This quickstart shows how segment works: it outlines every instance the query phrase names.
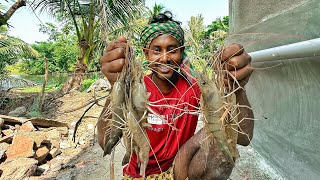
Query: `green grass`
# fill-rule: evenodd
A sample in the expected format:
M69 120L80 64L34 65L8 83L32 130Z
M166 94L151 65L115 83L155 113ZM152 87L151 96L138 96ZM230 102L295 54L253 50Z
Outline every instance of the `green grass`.
M93 83L98 79L95 78L93 79L86 79L82 81L82 85L81 90L82 92L87 90L91 85Z
M34 93L41 92L42 90L42 85L38 85L40 86L35 86L23 88L18 88L14 90L18 92L29 93ZM46 92L53 92L58 90L62 88L63 86L63 84L53 84L55 85L50 85L46 86L45 91Z

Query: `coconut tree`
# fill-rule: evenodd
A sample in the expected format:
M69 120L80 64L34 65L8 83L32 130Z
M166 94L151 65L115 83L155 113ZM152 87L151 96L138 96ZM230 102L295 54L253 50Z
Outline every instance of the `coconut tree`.
M29 56L36 57L38 54L32 47L20 39L7 35L3 30L0 30L0 78L3 78L7 73L5 69L6 65L14 64L16 62L21 58L25 56Z
M165 7L164 5L155 3L153 7L153 8L148 10L148 14L149 18L150 18L164 12L165 11Z
M188 21L188 25L186 29L185 28L186 36L186 40L188 48L186 49L188 49L196 55L200 55L200 53L203 48L202 48L204 37L205 27L203 21L203 17L200 13L200 15L194 16L191 17L190 21Z
M130 20L135 19L134 13L143 9L144 1L142 0L116 0L118 1L110 0L36 0L32 3L33 9L39 9L40 12L47 11L54 15L59 15L61 19L71 22L75 28L77 36L78 45L80 50L75 68L75 72L73 76L64 87L64 91L67 92L72 89L79 87L84 75L87 71L88 64L92 61L94 53L97 49L102 49L107 41L108 34L118 28L129 24Z
M3 7L0 2L0 6L0 26L9 24L7 22L16 11L17 10L21 7L26 6L26 0L17 0L6 12L2 11L5 9L4 6ZM7 2L9 1L7 0L6 0Z

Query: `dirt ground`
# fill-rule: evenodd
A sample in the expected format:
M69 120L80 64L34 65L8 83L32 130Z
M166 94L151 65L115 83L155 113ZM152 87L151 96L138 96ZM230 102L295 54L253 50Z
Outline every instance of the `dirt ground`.
M95 105L87 112L82 122L78 128L76 139L76 143L73 143L73 146L64 151L64 157L67 157L65 163L53 179L60 179L67 180L71 179L88 180L86 179L95 180L99 180L110 179L110 156L102 157L103 152L97 143L94 143L94 127L97 121L97 119L102 110L102 107ZM237 160L236 165L230 179L234 180L257 179L283 179L276 171L272 169L260 155L251 147L239 147L240 155L241 157ZM57 100L63 102L56 113L56 120L68 123L74 129L75 122L80 118L88 106L69 113L65 113L63 112L68 111L84 105L89 101L93 99L91 93L79 92L72 92ZM119 144L116 148L115 153L114 162L115 171L114 169L115 179L122 179L122 169L121 162L125 152L122 144ZM199 123L198 129L202 128L202 123ZM72 129L69 138L71 144ZM106 95L106 93L99 93L100 96ZM103 100L99 104L104 105Z
M94 143L92 133L88 133L86 127L96 123L97 118L89 117L83 121L79 128L78 139L85 139L90 141L90 146L84 149L78 154L72 158L72 160L61 169L56 178L66 180L72 179L87 180L87 179L94 180L101 180L110 179L110 154L104 157L102 156L103 152L98 143ZM272 169L262 157L250 146L246 147L238 146L241 157L236 161L236 165L229 179L232 180L261 179L261 180L268 179L283 179L276 171ZM114 159L114 168L115 179L122 179L122 167L121 162L126 150L121 143L116 147ZM71 94L70 96L66 96L61 100L64 102L59 110L65 110L71 105L76 104L80 105L82 101L91 97L91 94L78 93L80 94ZM61 115L59 116L60 120L71 123L81 115L85 108L68 114ZM93 116L97 117L103 108L95 106L92 110L88 111L88 116ZM199 121L197 129L198 130L204 125Z

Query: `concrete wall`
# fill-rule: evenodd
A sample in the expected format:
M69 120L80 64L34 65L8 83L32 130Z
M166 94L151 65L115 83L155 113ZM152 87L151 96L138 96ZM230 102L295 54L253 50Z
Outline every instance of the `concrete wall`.
M253 147L285 177L289 179L320 179L320 67L320 57L313 57L311 58L289 59L285 60L261 62L257 63L253 61L253 66L257 68L253 74L247 86L247 92L257 120L254 134ZM320 37L320 0L229 0L230 5L230 34L226 42L237 42L243 44L246 50L250 52Z

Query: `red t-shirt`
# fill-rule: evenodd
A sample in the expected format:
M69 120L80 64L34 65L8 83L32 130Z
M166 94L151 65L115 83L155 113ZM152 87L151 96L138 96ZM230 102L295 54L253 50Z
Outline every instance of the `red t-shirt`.
M146 175L157 174L166 171L172 164L179 149L189 138L193 136L197 125L198 116L188 112L195 112L197 107L199 107L200 95L200 90L196 83L192 85L181 76L179 78L171 92L163 94L151 80L151 75L147 75L144 79L147 91L151 93L149 98L149 102L157 106L150 106L157 114L162 116L164 118L160 118L149 111L148 117L148 121L151 125L151 128L146 128L146 131L149 138L152 149L149 153L149 159L146 171ZM131 160L128 165L123 168L123 173L132 177L141 177L139 174L140 170L137 163L137 156L133 152ZM163 122L163 119L167 120L169 122ZM168 123L172 123L169 126Z

